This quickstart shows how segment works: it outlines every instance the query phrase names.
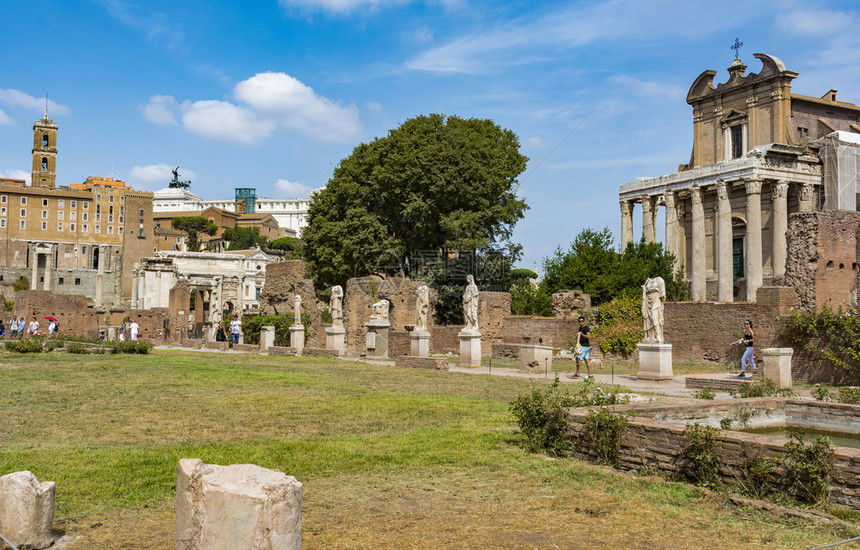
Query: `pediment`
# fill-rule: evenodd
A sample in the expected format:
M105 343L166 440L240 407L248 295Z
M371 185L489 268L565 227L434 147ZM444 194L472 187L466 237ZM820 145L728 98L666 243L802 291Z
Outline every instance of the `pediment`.
M729 125L736 122L746 122L748 119L748 115L746 112L740 111L736 109L733 109L720 120L723 125Z

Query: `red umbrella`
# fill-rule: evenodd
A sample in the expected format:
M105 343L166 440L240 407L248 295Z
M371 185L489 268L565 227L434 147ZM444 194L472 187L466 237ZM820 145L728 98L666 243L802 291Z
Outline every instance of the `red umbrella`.
M53 317L45 317L44 319L51 321L57 322L57 319Z

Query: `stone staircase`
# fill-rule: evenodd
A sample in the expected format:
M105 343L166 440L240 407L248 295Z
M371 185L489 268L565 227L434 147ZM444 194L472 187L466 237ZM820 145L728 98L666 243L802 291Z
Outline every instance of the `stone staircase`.
M763 378L763 369L761 366L754 370L752 378L748 376L744 379L738 378L736 373L723 373L708 375L693 375L685 377L685 388L690 389L700 389L707 388L712 390L725 392L731 390L735 390L739 389L741 383L757 382Z

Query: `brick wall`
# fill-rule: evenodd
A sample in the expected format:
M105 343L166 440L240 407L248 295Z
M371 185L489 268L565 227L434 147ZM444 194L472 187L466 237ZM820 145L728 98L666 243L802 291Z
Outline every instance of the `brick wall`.
M47 333L48 323L43 317L50 316L55 317L58 321L61 333L81 336L94 337L98 336L98 329L104 318L104 312L99 312L92 307L92 302L84 296L56 295L48 291L26 290L15 293L13 312L6 312L4 316L7 321L12 317L19 318L23 317L27 324L36 316L40 324L40 330Z
M569 348L571 339L575 339L574 335L578 332L579 324L576 317L559 318L555 317L509 316L504 319L503 332L503 341L507 343L528 344L538 344L550 346L557 350Z
M731 342L739 339L743 331L745 319L752 320L755 333L755 341L756 361L760 361L761 349L775 347L775 336L778 318L770 308L758 307L755 303L745 302L724 303L716 302L666 302L664 309L664 341L672 345L673 363L690 362L694 363L711 362L731 363L733 359ZM736 345L734 350L736 365L744 349Z
M171 313L169 308L153 308L151 309L132 309L125 315L129 318L129 322L136 321L139 326L139 337L153 338L163 342L164 336L165 319L169 319Z

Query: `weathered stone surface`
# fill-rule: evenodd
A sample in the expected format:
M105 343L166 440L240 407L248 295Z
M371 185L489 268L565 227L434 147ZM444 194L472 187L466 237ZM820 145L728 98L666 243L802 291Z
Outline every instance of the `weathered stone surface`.
M578 290L562 290L552 294L552 309L553 317L576 318L587 310L591 308L591 302L590 295Z
M55 482L39 482L30 471L14 472L0 477L0 532L13 544L21 550L46 548L52 545L54 541L52 530L54 508Z
M301 548L301 524L302 484L293 477L276 470L272 470L249 464L225 466L204 464L200 459L180 459L177 472L176 528L176 550L297 550Z
M321 310L318 306L312 280L305 278L305 263L299 260L289 260L283 262L271 263L266 266L266 281L260 295L260 303L261 313L265 315L285 313L295 310L296 295L300 296L301 303L310 320L307 337L307 346L321 347L322 342L319 336L322 328L321 321Z

